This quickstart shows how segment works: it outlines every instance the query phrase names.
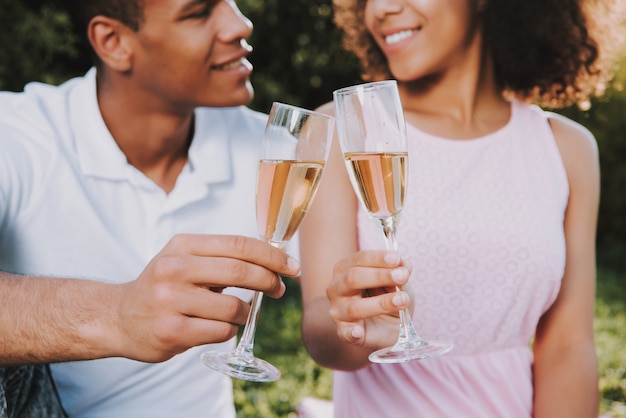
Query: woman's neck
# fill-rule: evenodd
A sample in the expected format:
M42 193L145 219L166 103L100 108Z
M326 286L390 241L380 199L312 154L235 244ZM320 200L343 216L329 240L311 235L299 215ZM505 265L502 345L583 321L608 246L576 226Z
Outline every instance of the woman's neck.
M399 82L399 89L408 122L433 135L454 139L476 138L498 130L508 122L510 115L510 107L497 86L491 60L482 53L480 42L476 40L468 49L461 62L457 62L446 70L436 74L410 82Z

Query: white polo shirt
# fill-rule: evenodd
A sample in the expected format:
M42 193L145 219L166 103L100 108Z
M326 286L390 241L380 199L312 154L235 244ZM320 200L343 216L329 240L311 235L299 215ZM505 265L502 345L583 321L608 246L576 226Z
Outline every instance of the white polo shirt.
M259 147L267 116L242 107L219 109L197 109L195 133L189 152L189 160L171 193L167 194L127 162L105 125L97 106L95 72L92 68L87 74L56 87L35 83L28 84L24 93L0 93L0 270L31 275L50 275L122 282L135 279L150 260L174 234L183 232L258 236L255 221L255 186ZM149 364L118 358L58 364L51 366L64 407L72 417L151 417L234 417L231 380L207 368L200 362L200 354L207 347L197 347L161 364ZM211 347L229 350L235 345L232 341Z

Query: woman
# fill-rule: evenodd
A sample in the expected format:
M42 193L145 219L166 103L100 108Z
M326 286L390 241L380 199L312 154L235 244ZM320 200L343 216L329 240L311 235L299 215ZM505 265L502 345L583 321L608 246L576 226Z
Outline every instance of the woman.
M616 16L596 3L571 0L335 0L337 25L344 31L346 45L362 60L366 80L397 79L404 109L409 139L409 187L399 226L399 254L383 250L381 235L354 197L337 144L328 164L320 190L300 232L302 257L303 333L308 351L319 364L335 369L334 398L336 417L595 417L598 412L597 367L593 330L595 275L595 239L599 193L598 149L591 133L572 120L541 110L536 104L557 107L586 102L610 78L611 43L605 20ZM453 341L455 349L440 357L400 364L370 364L367 356L375 350L393 344L398 336L398 311L410 305L418 332L427 340ZM405 283L405 293L384 291Z

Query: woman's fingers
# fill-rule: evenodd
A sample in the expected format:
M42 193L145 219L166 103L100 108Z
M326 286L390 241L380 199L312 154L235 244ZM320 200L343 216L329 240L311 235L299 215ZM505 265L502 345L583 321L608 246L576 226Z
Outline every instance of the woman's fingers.
M331 304L329 315L337 322L354 323L369 318L381 315L396 315L401 310L409 307L410 301L409 295L403 291L397 291L376 296L364 298L360 297L346 298Z
M400 266L403 262L398 253L393 251L371 250L363 250L355 253L338 262L335 267L335 270L340 273L353 267L354 266L391 268Z
M411 303L410 294L401 290L408 281L410 274L410 265L405 264L396 252L384 251L361 251L337 263L333 272L333 279L326 291L330 304L329 313L336 325L339 338L348 343L356 345L377 348L391 344L397 337L399 311L409 307Z
M327 296L331 301L336 298L360 296L366 293L373 295L403 287L409 280L410 271L404 266L391 269L370 267L359 267L353 267L339 274L335 273L333 280L327 290Z

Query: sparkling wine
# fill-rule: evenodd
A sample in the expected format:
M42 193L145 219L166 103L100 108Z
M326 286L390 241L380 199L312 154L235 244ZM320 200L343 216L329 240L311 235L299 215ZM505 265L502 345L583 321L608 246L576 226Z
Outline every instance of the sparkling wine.
M317 189L324 164L322 161L297 161L275 160L261 160L259 165L256 204L257 222L260 236L265 240L271 243L282 243L290 240L296 231L307 211Z
M407 171L407 161L408 153L404 152L396 153L346 153L344 156L349 175L358 196L370 215L376 218L385 218L397 214L403 207L405 195Z

